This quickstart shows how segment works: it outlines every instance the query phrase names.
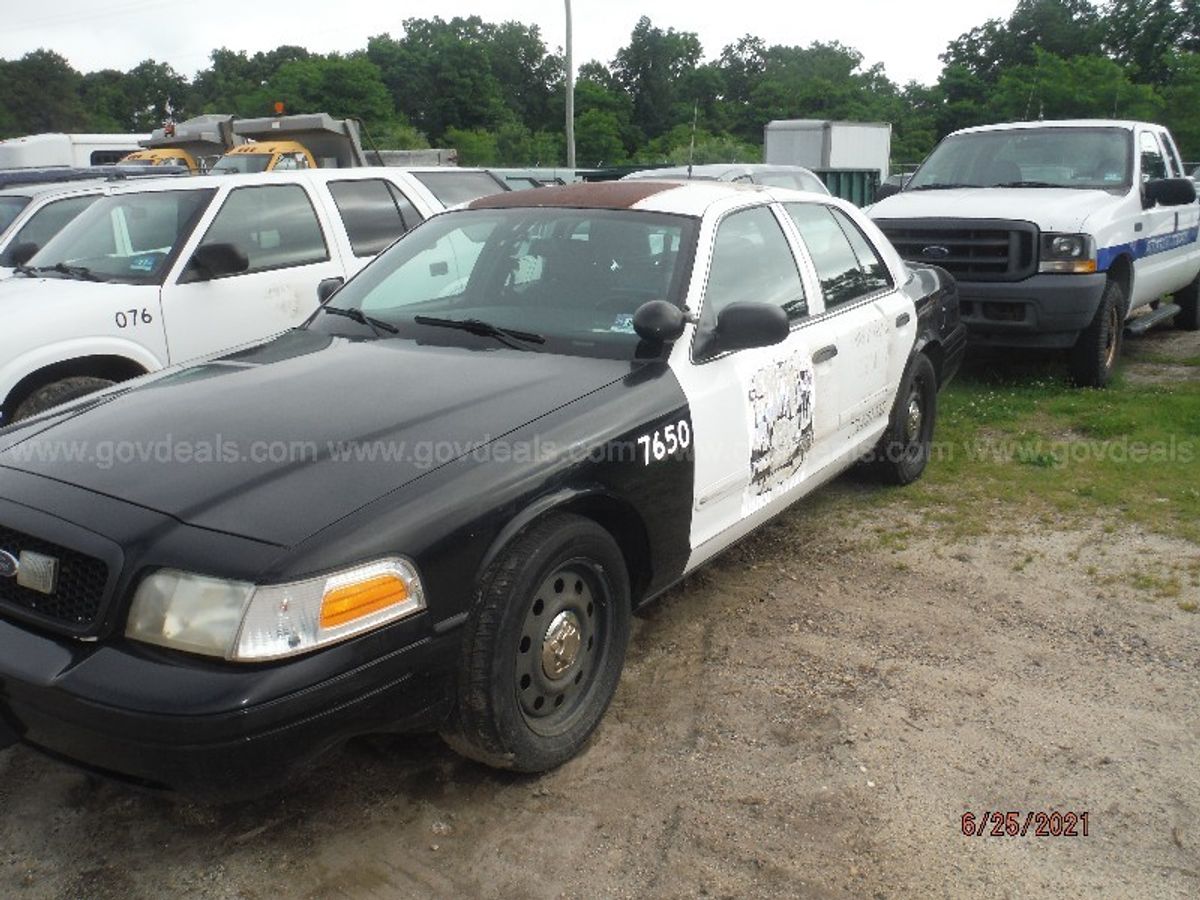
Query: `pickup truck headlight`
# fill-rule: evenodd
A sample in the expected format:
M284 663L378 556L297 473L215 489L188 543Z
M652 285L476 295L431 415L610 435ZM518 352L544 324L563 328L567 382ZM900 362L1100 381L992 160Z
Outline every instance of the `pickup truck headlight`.
M424 610L424 593L415 568L406 559L388 558L317 578L283 585L258 586L245 582L225 581L176 570L161 570L146 577L137 589L127 621L126 635L134 639L171 648L236 661L255 662L293 656L346 639Z
M1084 234L1069 234L1047 233L1041 236L1039 273L1094 273L1097 269L1095 245L1091 236Z

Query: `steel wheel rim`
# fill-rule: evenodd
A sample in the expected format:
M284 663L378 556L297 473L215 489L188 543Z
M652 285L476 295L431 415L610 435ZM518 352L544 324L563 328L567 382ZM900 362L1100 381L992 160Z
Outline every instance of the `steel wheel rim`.
M613 620L609 593L598 568L586 560L574 560L557 567L541 584L526 607L522 628L517 640L514 684L519 708L528 726L537 733L548 735L563 732L591 702L611 641Z
M920 392L920 387L918 383L914 388L909 398L905 423L905 432L906 442L911 446L919 443L924 422L924 415Z

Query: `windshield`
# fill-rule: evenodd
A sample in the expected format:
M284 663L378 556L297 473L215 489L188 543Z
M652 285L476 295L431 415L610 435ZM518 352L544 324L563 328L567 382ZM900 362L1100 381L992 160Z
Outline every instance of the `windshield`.
M449 207L470 202L481 197L504 192L509 188L488 172L455 171L451 169L446 171L432 172L413 172L414 176L431 191L444 206Z
M692 218L626 210L507 209L456 212L433 218L401 239L333 297L331 307L356 310L399 329L399 335L426 342L481 347L503 346L492 338L414 321L417 316L459 320L473 319L546 338L535 347L542 352L632 360L639 344L632 322L634 312L646 301L662 299L679 305L691 261L698 222ZM340 316L318 315L310 326L327 332L353 328L356 335L371 331Z
M16 196L0 197L0 236L8 229L22 209L29 204L31 198Z
M271 154L256 154L242 153L227 155L221 158L211 171L215 173L235 173L240 174L266 172L272 158Z
M98 280L135 284L156 284L161 282L177 252L186 240L215 193L212 189L117 194L97 200L47 243L28 263L33 268L53 271L55 267L81 267Z
M1131 133L1118 128L1046 127L1042 128L1017 128L975 132L951 136L938 145L905 187L906 191L952 187L1027 186L1084 189L1127 190L1131 183Z

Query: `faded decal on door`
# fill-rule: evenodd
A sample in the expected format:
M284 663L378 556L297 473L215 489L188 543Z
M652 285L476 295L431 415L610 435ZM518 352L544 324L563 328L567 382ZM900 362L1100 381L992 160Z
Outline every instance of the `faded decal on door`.
M813 443L814 374L811 360L806 353L796 352L759 369L753 373L748 388L748 407L750 418L750 477L744 504L746 514L762 507L779 493L792 487L799 479L803 465Z

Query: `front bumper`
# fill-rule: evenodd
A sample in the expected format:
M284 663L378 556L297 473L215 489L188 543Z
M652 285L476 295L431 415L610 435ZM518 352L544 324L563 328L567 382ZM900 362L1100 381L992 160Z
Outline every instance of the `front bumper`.
M155 789L169 789L208 800L225 800L256 795L277 787L335 745L357 734L435 728L447 714L458 645L457 633L421 637L397 647L395 627L288 662L250 667L207 661L126 641L98 645L48 637L16 624L0 620L0 746L6 731L9 737L85 769Z
M1067 348L1073 346L1080 332L1091 323L1099 306L1107 280L1104 273L1073 275L1039 274L1018 282L958 282L961 317L969 332L972 344L1003 347Z

